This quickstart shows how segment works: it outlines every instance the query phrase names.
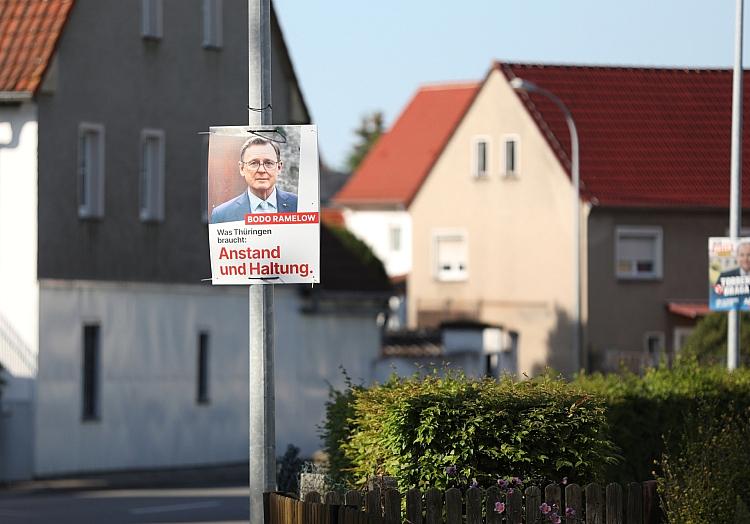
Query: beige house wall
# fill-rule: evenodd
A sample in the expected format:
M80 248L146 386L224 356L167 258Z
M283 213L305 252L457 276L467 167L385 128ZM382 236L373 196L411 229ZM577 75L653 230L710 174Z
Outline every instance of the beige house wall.
M548 365L568 374L576 369L571 349L572 271L572 225L571 214L572 184L538 128L503 76L497 71L493 71L478 94L475 101L440 156L409 209L413 223L413 268L408 280L408 319L410 327L416 327L424 311L461 310L482 321L500 324L519 333L519 373L536 374ZM468 278L458 282L443 282L436 278L434 234L445 230L465 232L468 240ZM489 138L489 173L480 180L472 176L472 146L477 136ZM519 139L517 176L506 176L502 173L503 137L513 135ZM585 243L585 223L582 237Z

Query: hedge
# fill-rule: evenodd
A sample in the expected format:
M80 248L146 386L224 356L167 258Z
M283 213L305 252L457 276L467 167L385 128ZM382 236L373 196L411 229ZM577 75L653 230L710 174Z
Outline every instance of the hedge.
M572 481L602 480L607 465L617 461L616 450L609 439L604 403L596 396L560 380L547 377L518 382L508 378L500 380L471 380L459 375L451 375L445 378L436 377L400 379L395 377L383 385L338 394L328 407L335 407L339 416L348 409L347 430L338 437L338 450L330 448L337 438L327 440L329 454L340 459L333 469L347 463L349 477L358 485L374 475L394 476L401 488L444 488L476 481L483 486L493 483L501 476L517 476L533 482L558 481L565 477ZM328 425L323 437L330 437L334 425Z

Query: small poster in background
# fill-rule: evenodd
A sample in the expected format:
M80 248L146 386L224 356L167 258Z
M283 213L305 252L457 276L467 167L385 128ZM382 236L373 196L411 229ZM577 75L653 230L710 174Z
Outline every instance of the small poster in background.
M231 126L210 128L208 164L208 196L209 238L212 274L212 283L216 285L237 284L241 285L262 284L320 283L319 170L316 125L297 126Z
M712 311L750 310L750 237L745 237L734 240L728 237L710 237L708 247L709 269L708 273L709 285L709 306Z

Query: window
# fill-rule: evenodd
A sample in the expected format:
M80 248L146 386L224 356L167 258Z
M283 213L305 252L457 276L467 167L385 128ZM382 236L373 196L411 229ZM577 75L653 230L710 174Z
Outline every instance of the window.
M460 281L468 279L467 261L468 255L466 235L462 232L441 232L434 235L435 253L435 266L436 278L441 281Z
M141 17L141 27L142 37L148 39L161 39L163 35L163 24L162 20L163 16L163 11L162 0L141 0L141 6L142 10Z
M489 142L488 138L482 137L477 137L472 144L472 172L474 177L481 178L488 176L489 154Z
M390 226L389 231L389 243L391 251L401 251L401 228L398 226Z
M676 355L685 345L687 340L694 330L694 327L675 327L673 333L673 350Z
M160 221L164 219L164 173L165 169L164 132L159 130L143 130L141 138L141 161L140 184L140 217L142 221Z
M196 385L197 387L196 400L198 404L207 404L209 401L209 383L208 379L209 363L209 336L208 332L200 332L198 338L197 369L197 376Z
M223 41L222 8L222 0L203 0L203 47L206 48L218 49L222 47Z
M506 137L503 141L503 174L506 176L510 176L518 174L518 141L517 137Z
M104 163L104 127L99 124L81 123L79 127L78 142L78 213L80 218L101 218L104 214L104 184L105 180Z
M615 254L615 260L616 276L621 279L658 279L662 277L662 231L660 227L643 227L617 226L615 234L616 239Z
M658 366L664 351L665 345L665 336L663 332L648 332L644 334L644 349L646 354L645 363L649 366L654 367Z
M99 396L99 387L100 345L100 326L95 324L83 326L82 386L82 418L84 421L89 420L98 420L100 415Z

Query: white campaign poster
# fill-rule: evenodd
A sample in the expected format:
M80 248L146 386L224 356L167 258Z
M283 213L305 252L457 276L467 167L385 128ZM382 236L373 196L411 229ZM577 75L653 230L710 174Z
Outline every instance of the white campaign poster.
M213 285L228 285L311 283L320 283L319 168L316 125L272 126L231 126L210 128L208 164L208 195L209 237Z

